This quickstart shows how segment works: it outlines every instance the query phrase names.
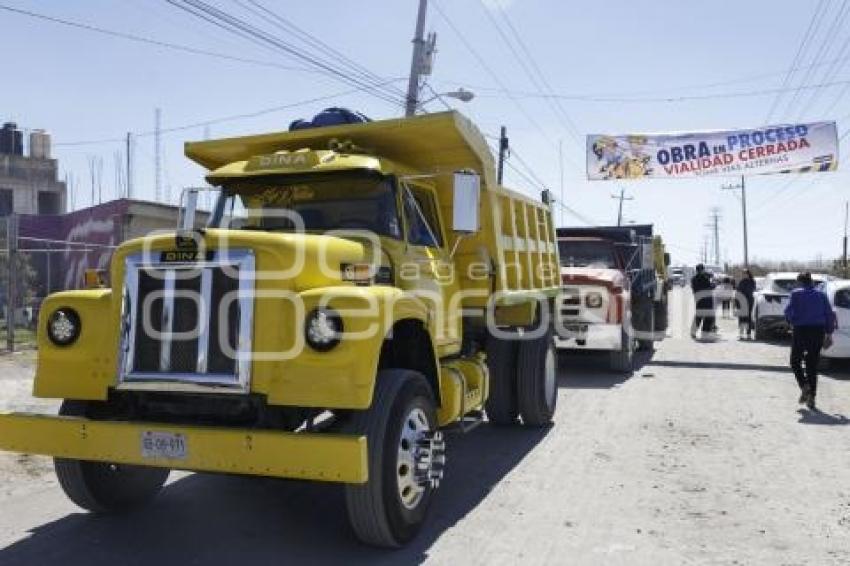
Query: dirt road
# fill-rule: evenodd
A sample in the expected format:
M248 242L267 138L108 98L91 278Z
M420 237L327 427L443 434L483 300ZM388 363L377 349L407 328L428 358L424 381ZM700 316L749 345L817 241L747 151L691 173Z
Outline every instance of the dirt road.
M358 546L347 529L340 487L234 477L183 474L176 477L153 506L137 514L116 518L95 518L82 513L62 497L44 459L0 454L0 564L233 564L365 563L504 564L850 564L850 419L850 373L822 376L819 413L798 410L796 385L786 367L787 345L738 342L732 321L723 321L723 336L715 343L694 343L687 335L681 306L689 297L675 292L672 335L651 355L643 355L640 369L628 379L597 369L599 360L588 356L567 358L561 377L557 422L550 430L498 429L485 425L464 436L449 436L449 469L426 530L410 547L392 554ZM31 372L26 362L0 361L0 410L32 403L23 395Z

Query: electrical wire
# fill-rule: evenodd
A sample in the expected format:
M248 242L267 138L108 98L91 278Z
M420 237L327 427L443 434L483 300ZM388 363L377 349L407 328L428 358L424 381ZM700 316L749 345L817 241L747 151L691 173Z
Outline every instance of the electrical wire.
M850 80L839 80L793 87L782 87L743 91L671 97L603 97L590 95L570 94L548 94L544 92L526 90L522 91L510 91L506 92L488 87L473 87L477 90L501 91L505 96L517 98L548 98L584 102L617 103L677 103L681 102L755 97L773 94L790 92L799 90L804 91L828 88L850 84ZM498 95L479 94L478 97L497 97Z
M432 4L442 19L449 27L468 51L475 59L480 66L491 78L499 87L502 92L508 97L523 115L528 122L554 147L554 143L545 131L536 120L519 101L517 98L512 95L498 75L489 65L486 60L472 45L465 36L458 28L436 0L432 0Z
M812 61L816 62L826 55L837 36L838 29L846 16L847 7L850 7L846 2L841 2L838 13L833 19L832 23L826 32L825 36L818 49ZM805 102L805 94L800 99L800 105L797 120L801 119L809 107ZM815 72L813 68L809 68L804 74L800 85L806 84L813 76ZM789 106L793 105L794 100L800 95L798 90L795 94ZM815 95L821 91L815 90Z
M197 55L201 55L236 62L275 68L284 70L311 73L319 73L314 69L283 65L273 62L241 57L180 44L173 43L128 33L109 29L81 22L64 19L0 4L0 10L87 31L140 43L148 44L167 49L185 52Z
M341 97L360 92L361 88L356 88L321 96L241 114L232 115L166 128L160 130L161 134L176 132L227 122L256 117L297 107ZM56 142L51 145L62 147L85 146L112 143L125 143L125 137L87 140L68 142ZM141 132L130 133L133 137L138 138L151 136L155 134L155 129ZM393 79L393 81L405 80L407 79Z
M287 33L293 34L310 47L316 49L335 60L342 62L364 79L379 83L387 79L376 74L355 60L329 45L314 35L304 30L288 19L266 7L257 0L232 0L237 4L247 9L256 15L262 17L267 16L271 18L271 24ZM406 93L400 89L392 87L400 95L406 97Z
M393 93L384 89L379 82L364 79L352 74L346 69L322 58L312 53L307 52L273 34L255 26L246 21L201 0L164 0L170 4L194 16L204 20L241 37L264 44L268 47L275 49L320 70L329 77L349 85L359 87L364 91L395 106L403 106L404 100Z
M775 112L782 97L783 89L789 84L794 73L797 67L798 62L802 60L803 53L807 48L813 29L815 23L819 18L825 0L819 0L808 26L800 43L791 64L784 78L777 94L768 110L764 123L769 124Z

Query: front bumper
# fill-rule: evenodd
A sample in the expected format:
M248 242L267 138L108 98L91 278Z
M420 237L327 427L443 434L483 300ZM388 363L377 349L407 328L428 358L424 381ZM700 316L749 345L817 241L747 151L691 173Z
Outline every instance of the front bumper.
M82 418L13 413L0 415L0 450L83 460L142 465L192 471L215 472L348 483L364 483L368 480L367 439L363 436L317 433L295 433L260 430L111 421L95 421ZM150 432L184 435L186 448L185 455L178 459L142 457L142 436Z
M762 315L759 312L759 317L755 324L757 324L760 329L771 332L788 332L791 328L783 315Z
M559 328L555 338L556 347L560 349L607 350L620 350L622 343L622 328L620 324L570 322Z

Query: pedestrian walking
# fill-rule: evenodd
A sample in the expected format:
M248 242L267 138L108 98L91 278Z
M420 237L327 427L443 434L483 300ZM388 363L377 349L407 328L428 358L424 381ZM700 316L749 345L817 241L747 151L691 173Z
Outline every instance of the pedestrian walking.
M829 348L832 343L832 333L836 326L836 319L825 293L816 288L809 272L803 272L798 277L799 287L792 292L785 313L785 317L792 327L792 344L790 358L790 364L801 391L799 403L804 404L811 410L815 410L815 400L817 389L817 370L822 348Z
M745 269L743 278L738 283L736 287L736 294L738 309L739 338L743 339L745 335L748 340L752 338L753 325L752 316L752 312L756 283L750 271Z
M691 329L691 338L696 339L698 330L701 330L701 336L706 337L714 332L715 328L715 316L714 293L715 286L710 275L706 272L703 264L696 265L696 273L691 280L691 286L695 301L695 314Z

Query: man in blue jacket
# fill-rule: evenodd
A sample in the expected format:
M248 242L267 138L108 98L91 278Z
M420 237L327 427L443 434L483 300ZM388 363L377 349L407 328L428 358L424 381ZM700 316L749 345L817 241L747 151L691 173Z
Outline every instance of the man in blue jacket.
M817 371L821 349L832 344L832 334L836 325L836 319L826 295L816 288L809 272L803 272L798 277L799 287L792 292L785 313L785 318L792 325L793 337L790 360L790 364L802 392L799 402L804 403L810 410L814 410L817 384ZM805 373L802 363L805 358Z

